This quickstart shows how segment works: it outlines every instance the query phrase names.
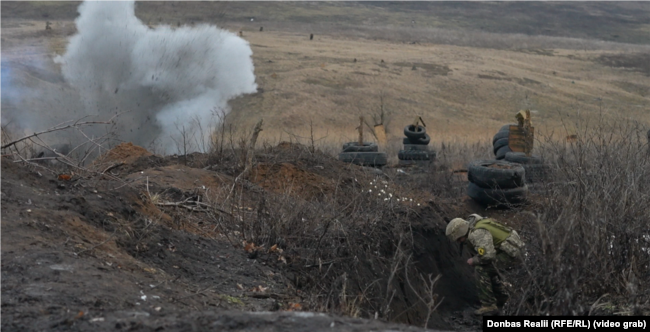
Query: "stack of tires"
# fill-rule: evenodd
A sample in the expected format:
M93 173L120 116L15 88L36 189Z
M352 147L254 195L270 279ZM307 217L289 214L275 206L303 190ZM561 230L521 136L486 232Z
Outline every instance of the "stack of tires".
M480 160L469 163L468 167L468 178L469 182L467 193L473 200L481 204L489 206L505 206L516 205L525 202L528 192L528 188L525 182L525 170L523 166L519 164L501 160Z
M543 160L538 156L530 155L532 156L526 156L526 154L522 152L508 152L505 156L505 161L521 164L525 171L525 177L526 183L530 184L543 182L547 177L550 171L549 167L543 163Z
M351 163L364 166L377 167L381 167L387 165L387 158L385 152L378 152L378 148L377 144L370 142L365 142L361 145L357 142L350 142L343 144L343 151L339 155L339 160L347 163Z
M408 125L404 129L405 138L403 140L403 149L398 152L399 165L425 165L435 160L436 155L436 151L429 149L430 137L426 132L425 127L421 126Z
M507 124L502 126L498 132L494 135L493 140L493 152L497 160L503 160L507 152L512 152L508 145L509 141L509 129L511 125L517 125L515 124Z

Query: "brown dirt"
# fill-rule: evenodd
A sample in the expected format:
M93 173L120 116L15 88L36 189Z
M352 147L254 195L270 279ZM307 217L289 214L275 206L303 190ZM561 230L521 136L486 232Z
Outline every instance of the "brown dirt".
M287 194L298 197L302 197L308 200L333 194L335 187L335 182L318 175L299 168L289 163L283 163L281 164L260 164L253 170L249 180L259 185L268 190L281 194Z
M153 155L149 151L130 142L122 143L118 145L103 155L98 158L94 163L99 164L122 163L129 164L134 162L141 157L145 156L149 156Z
M270 311L285 310L302 301L293 284L285 275L284 269L270 253L253 260L237 240L225 237L211 225L196 223L178 207L160 206L156 203L175 202L185 197L197 197L208 191L224 190L231 186L233 178L227 174L176 164L173 157L157 158L138 146L123 144L103 157L102 162L130 162L113 170L124 182L109 180L101 176L76 177L68 181L61 181L54 175L45 175L0 157L0 210L0 271L3 275L0 322L1 329L18 330L44 330L53 329L86 330L91 328L100 331L117 329L144 330L182 330L184 326L220 326L222 330L265 330L269 328L291 331L329 329L332 323L342 331L388 328L402 332L418 328L324 315L286 313L253 315L245 311ZM289 188L285 183L293 181L297 197L318 199L319 195L332 193L334 180L324 174L340 174L348 166L331 158L315 159L302 156L293 163L259 164L251 179L260 179L259 186L252 189L283 193ZM276 147L274 159L293 158L304 148L292 146ZM349 176L363 179L364 169L355 166ZM131 171L134 164L143 169Z
M203 169L208 158L197 155L187 160L171 157L157 157L136 146L123 144L103 157L102 162L130 162L112 170L124 183L98 176L76 177L66 182L3 157L2 168L2 330L93 329L101 331L117 328L150 329L164 328L174 330L186 325L225 324L224 330L246 328L260 331L267 324L281 330L301 330L303 325L317 331L323 319L343 330L365 330L373 325L403 331L417 328L323 315L314 320L289 319L291 313L278 313L273 324L258 316L250 316L244 311L268 311L287 310L303 300L288 272L278 259L278 254L263 250L254 256L244 250L240 239L225 236L216 226L178 207L160 205L189 199L201 201L207 192L228 192L233 179L231 175ZM441 230L442 216L448 217L470 213L465 204L449 204L430 195L403 188L392 182L386 182L385 189L417 198L403 203L420 211L413 226L417 235L415 253L419 270L444 275L439 291L446 299L431 326L477 329L479 321L463 318L476 300L470 273L450 248ZM317 151L310 154L305 146L284 143L260 153L257 158L267 161L258 164L251 176L252 185L237 209L250 210L251 201L259 190L285 194L291 187L294 198L302 200L332 198L336 188L366 182L369 189L383 182L363 168L342 163ZM406 322L422 319L421 309L416 309L400 320ZM407 292L396 308L408 309L414 295Z

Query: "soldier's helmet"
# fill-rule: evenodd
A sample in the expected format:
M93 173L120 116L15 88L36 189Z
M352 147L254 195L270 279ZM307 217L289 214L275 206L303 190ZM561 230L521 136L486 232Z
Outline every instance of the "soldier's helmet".
M455 218L449 222L446 228L446 236L452 241L456 241L460 238L467 235L469 228L469 222L461 218Z

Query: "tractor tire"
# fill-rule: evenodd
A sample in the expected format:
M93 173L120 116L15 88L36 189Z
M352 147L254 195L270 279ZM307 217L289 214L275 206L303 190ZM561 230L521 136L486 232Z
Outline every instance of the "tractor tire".
M381 152L343 152L339 154L339 160L347 163L351 163L364 166L380 167L387 165L387 158L385 153Z
M524 186L525 182L525 170L523 166L519 164L504 161L486 160L480 160L469 163L468 167L468 180L473 183L483 188L493 188L510 189Z
M504 206L520 204L526 201L526 197L528 192L528 187L526 186L508 189L494 189L482 188L471 182L469 182L467 190L467 195L480 204L491 206Z
M426 135L426 131L425 127L421 126L420 126L409 125L404 128L404 135L411 140L412 143L415 140L423 139Z
M343 144L343 151L341 152L378 152L378 148L377 144L370 142L364 142L362 146L360 146L358 142L350 142Z

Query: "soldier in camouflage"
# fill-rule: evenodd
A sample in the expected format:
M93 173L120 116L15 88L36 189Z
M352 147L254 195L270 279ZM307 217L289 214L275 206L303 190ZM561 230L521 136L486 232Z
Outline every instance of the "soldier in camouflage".
M507 301L509 297L508 293L499 274L498 269L507 269L513 266L519 259L524 245L517 232L508 227L498 223L494 220L473 214L467 220L456 218L450 221L446 229L446 235L453 241L466 244L474 255L466 261L469 265L474 266L477 274L479 297L482 307L474 312L478 315L494 315L498 313Z

